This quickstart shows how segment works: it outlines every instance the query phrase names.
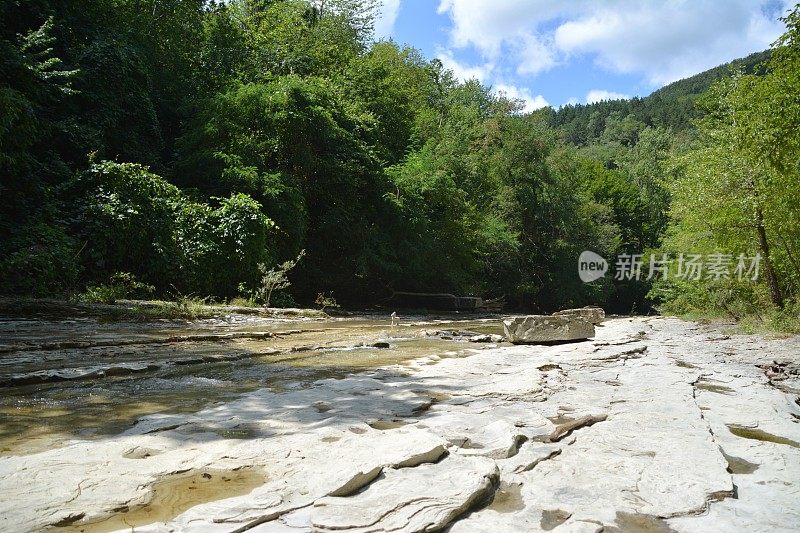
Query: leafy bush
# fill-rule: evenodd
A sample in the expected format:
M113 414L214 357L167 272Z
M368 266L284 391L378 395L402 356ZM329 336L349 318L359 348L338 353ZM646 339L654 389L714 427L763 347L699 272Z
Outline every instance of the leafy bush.
M702 316L721 317L739 320L748 316L765 316L772 308L766 288L761 284L733 279L721 279L719 280L699 280L695 281L661 280L655 283L648 296L659 303L658 308L660 312L683 316Z
M250 298L238 296L237 297L231 298L228 304L232 306L241 307L257 307L256 302Z
M783 308L775 311L770 318L770 325L772 329L793 334L800 334L800 301L794 299L790 300L785 300Z
M241 281L253 285L258 277L258 265L271 262L271 250L267 239L275 224L261 212L261 205L246 194L233 194L228 198L215 198L217 207L187 199L178 189L142 165L127 163L102 162L94 164L68 187L70 194L79 193L77 212L74 218L75 230L85 248L81 257L88 279L104 279L119 271L130 271L134 276L152 283L163 293L171 286L185 292L232 297Z
M271 298L270 303L271 306L277 308L291 308L298 307L297 303L293 297L288 291L284 290L281 290L274 292Z
M155 290L154 286L138 281L135 276L127 272L118 272L111 276L109 283L98 285L89 286L84 293L80 295L79 299L84 302L103 303L114 303L118 300L133 297L141 297L151 295Z
M295 267L305 254L305 250L301 250L296 258L285 262L272 269L268 269L266 264L262 263L257 266L261 272L261 278L259 284L253 292L252 296L255 301L262 303L265 307L269 307L274 292L287 288L291 285L287 277L288 273Z
M50 296L67 292L75 286L80 266L75 262L76 250L75 243L64 231L62 227L43 223L36 223L22 228L10 239L0 246L0 293L11 294L23 294L37 296Z
M160 177L152 173L142 164L104 162L93 164L70 185L68 193L76 192L80 193L75 220L75 230L84 249L80 259L90 279L105 279L117 272L128 271L140 278L150 280L163 287L176 280L177 271L175 259L180 253L174 238L175 226L175 211L182 199L180 191Z
M211 213L214 241L217 245L218 253L212 261L215 265L214 275L216 281L215 294L233 295L241 281L247 283L256 281L261 265L270 263L274 260L273 253L267 242L268 235L275 225L268 217L261 212L261 205L246 194L238 193L220 200L220 206Z
M327 295L324 293L319 293L315 300L315 304L319 306L323 312L327 308L339 308L340 306L335 299L331 293Z
M259 277L259 264L268 264L272 259L272 251L266 238L276 225L262 213L260 204L245 194L240 193L220 200L220 206L214 209L210 205L191 202L184 202L179 205L176 214L175 240L180 251L181 285L188 290L204 294L230 296L235 295L240 284L254 285Z

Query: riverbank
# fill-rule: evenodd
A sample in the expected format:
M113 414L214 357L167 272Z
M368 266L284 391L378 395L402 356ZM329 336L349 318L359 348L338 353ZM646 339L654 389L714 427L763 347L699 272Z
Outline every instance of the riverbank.
M119 300L114 303L89 303L76 300L10 297L0 297L0 315L65 317L76 316L92 316L116 321L159 319L196 319L243 315L273 318L323 318L329 316L324 310L302 308L281 308L257 306L247 306L207 303L201 299L165 300Z
M18 321L13 336L28 343L28 349L7 351L2 360L9 364L50 365L50 369L107 362L200 360L124 376L110 375L7 389L21 395L5 409L19 408L24 396L46 400L26 414L29 428L46 420L39 408L50 403L53 418L71 422L30 449L26 438L0 457L1 528L25 532L59 524L66 531L105 531L137 526L135 531L237 531L418 530L450 527L452 531L599 531L792 530L800 520L800 414L799 339L724 334L715 326L657 317L609 319L600 326L594 340L549 346L522 346L472 342L460 331L493 332L497 321L441 321L407 317L395 328L386 320L356 318L290 320L253 317L237 323L214 319L150 330L111 331L117 326L86 318L63 322ZM134 407L116 426L99 428L90 421L125 405ZM48 342L68 341L71 335L93 345L34 350ZM131 336L148 341L121 347L100 341ZM169 342L149 342L203 334L211 337ZM4 321L4 337L13 329Z

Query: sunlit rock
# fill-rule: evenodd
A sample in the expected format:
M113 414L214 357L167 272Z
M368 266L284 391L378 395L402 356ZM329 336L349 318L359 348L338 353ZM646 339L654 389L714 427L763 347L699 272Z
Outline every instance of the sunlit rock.
M595 329L593 324L581 317L565 315L550 316L546 315L530 315L503 320L506 339L515 344L530 344L580 340L594 337Z
M582 308L561 310L552 314L555 316L561 316L582 318L588 322L595 325L601 323L605 318L605 312L602 308L595 306L588 306Z

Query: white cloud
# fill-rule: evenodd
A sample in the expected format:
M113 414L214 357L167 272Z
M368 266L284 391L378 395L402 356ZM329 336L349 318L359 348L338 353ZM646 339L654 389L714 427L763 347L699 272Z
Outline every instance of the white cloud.
M587 53L595 55L597 63L609 70L622 73L643 73L649 83L660 85L688 76L730 60L767 47L782 32L782 23L771 20L757 4L747 0L732 0L724 4L708 0L697 0L693 2L680 1L626 5L624 9L606 9L562 24L555 30L554 41L557 48L565 53Z
M672 0L657 2L643 2L639 0L577 0L560 2L553 0L440 0L438 12L449 15L453 23L450 33L451 46L456 49L472 46L488 61L498 61L502 56L519 75L535 75L577 55L591 56L598 66L614 72L640 75L650 84L661 85L768 47L785 29L777 17L791 7L796 0Z
M612 100L627 99L631 96L624 94L605 90L595 89L589 91L586 97L586 103L590 104L606 100ZM569 103L574 99L570 99ZM571 103L577 103L577 99L576 101Z
M576 97L571 97L563 104L564 106L569 105L573 105L573 106L581 103L581 101Z
M504 41L513 42L530 33L541 23L557 16L565 11L565 4L575 5L570 10L580 7L584 0L573 2L560 2L549 0L441 0L438 9L439 14L449 14L454 24L450 36L454 46L463 47L472 44L489 57L497 57Z
M534 75L550 69L558 63L552 44L542 40L531 34L525 34L520 39L520 45L517 49L517 54L518 58L516 72L522 75Z
M522 112L528 113L550 105L542 95L533 96L528 88L522 88L511 85L502 84L498 84L493 87L494 92L502 96L512 99L521 101L523 105Z
M482 82L486 82L494 69L494 64L488 63L481 65L468 66L461 63L454 58L451 51L447 50L440 50L436 57L441 61L443 66L447 69L453 71L456 78L462 81L467 81L472 79L476 79Z
M400 0L383 0L380 9L380 14L375 21L375 37L378 39L390 37L393 32L395 23L400 10Z
M441 0L438 9L439 14L449 14L453 24L450 34L451 45L456 48L474 46L487 60L496 61L503 55L510 54L519 74L534 75L552 68L557 62L551 38L536 33L537 26L565 10L558 2L545 0ZM570 4L575 7L586 0L580 0Z

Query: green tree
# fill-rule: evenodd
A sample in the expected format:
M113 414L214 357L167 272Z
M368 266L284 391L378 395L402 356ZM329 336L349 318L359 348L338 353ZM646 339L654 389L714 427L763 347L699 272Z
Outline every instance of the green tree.
M676 160L684 173L673 185L674 202L672 212L677 224L668 243L675 247L707 251L717 248L733 253L759 253L763 260L763 275L773 304L781 307L788 286L786 276L791 270L789 263L797 252L796 246L785 238L787 231L796 236L796 226L787 227L786 221L797 221L796 199L800 193L795 179L771 166L766 158L754 155L737 119L741 114L741 107L750 107L752 80L738 77L716 84L707 99L710 113L699 125L702 136L699 146ZM779 242L785 246L785 255L776 248Z

